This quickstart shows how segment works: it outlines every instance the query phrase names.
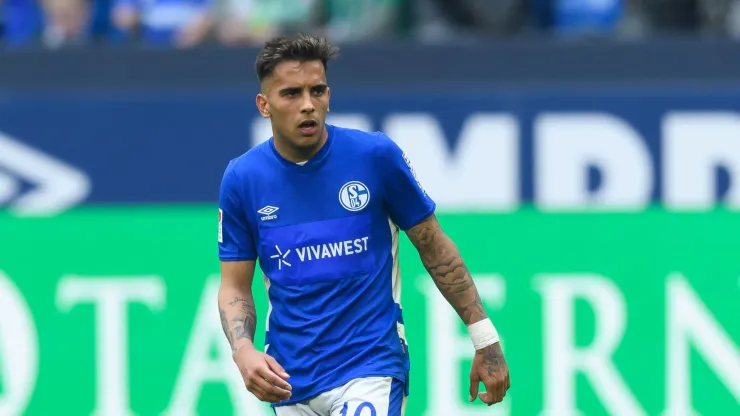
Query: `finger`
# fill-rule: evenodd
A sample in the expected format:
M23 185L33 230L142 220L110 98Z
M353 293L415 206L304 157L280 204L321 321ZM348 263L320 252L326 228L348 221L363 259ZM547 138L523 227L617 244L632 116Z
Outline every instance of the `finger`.
M272 357L268 355L266 355L266 360L270 369L278 375L283 378L286 379L290 377L282 366Z
M505 387L505 380L502 378L492 378L490 381L486 382L486 391L487 399L486 403L490 405L498 403L502 401L504 397L506 392Z
M254 386L251 383L247 385L247 390L251 393L260 401L267 401L265 393L260 389Z
M503 378L500 382L500 389L501 401L505 397L509 387L509 382L508 377L505 373Z
M268 401L272 403L278 403L284 400L288 400L290 397L290 392L282 390L271 385L263 380L253 380L250 384L252 390L260 393L264 401Z
M502 399L498 399L494 396L486 392L482 393L481 392L479 396L481 400L481 401L490 407L491 406L502 401Z
M261 401L265 402L274 403L279 403L284 399L274 394L265 391L260 385L254 383L247 389L253 394Z
M282 400L288 400L291 396L291 392L287 390L274 385L257 374L252 381L252 383L260 387L265 393L276 396Z
M473 371L471 371L470 376L470 383L469 392L470 394L469 398L469 402L473 402L478 395L479 385L480 381L480 377L478 376L477 372Z
M510 387L510 380L508 368L507 368L502 372L501 389L501 393L502 401Z
M498 392L498 382L495 377L483 382L486 389L486 398L485 402L490 405L495 403L500 400Z
M480 399L489 406L499 402L503 399L503 395L501 394L503 383L502 385L503 380L498 380L494 378L483 380L486 391L479 394Z
M292 386L283 379L276 374L270 369L266 367L257 370L256 375L263 379L265 379L271 384L280 388L288 391L292 390Z
M505 383L502 379L497 388L497 397L495 397L495 403L498 403L503 401L506 394Z

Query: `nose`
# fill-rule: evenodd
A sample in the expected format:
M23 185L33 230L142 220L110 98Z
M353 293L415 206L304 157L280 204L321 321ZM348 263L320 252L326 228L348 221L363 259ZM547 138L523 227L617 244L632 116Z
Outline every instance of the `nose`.
M312 99L310 91L305 93L304 94L302 99L301 108L301 112L304 113L311 113L315 111L315 106Z

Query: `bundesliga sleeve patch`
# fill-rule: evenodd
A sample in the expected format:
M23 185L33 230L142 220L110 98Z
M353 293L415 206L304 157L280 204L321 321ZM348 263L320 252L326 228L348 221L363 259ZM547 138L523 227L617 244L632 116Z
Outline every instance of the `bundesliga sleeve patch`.
M408 157L404 151L401 156L404 160L412 175L416 181L417 184L424 194L426 194L426 192L419 180L409 158Z
M218 241L219 243L223 243L223 213L222 209L218 209Z

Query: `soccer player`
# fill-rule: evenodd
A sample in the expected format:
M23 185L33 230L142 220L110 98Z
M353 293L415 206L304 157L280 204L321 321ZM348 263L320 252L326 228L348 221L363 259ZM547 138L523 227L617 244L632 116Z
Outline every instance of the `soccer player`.
M399 229L405 231L439 290L467 326L475 351L470 377L470 402L477 397L489 405L500 402L510 386L508 368L500 347L498 334L483 308L476 286L454 243L445 235L435 216L435 204L418 182L406 155L389 137L379 132L370 133L325 124L331 96L326 74L327 63L338 51L323 38L300 35L273 39L265 44L254 64L261 89L255 100L260 114L271 121L273 137L227 163L220 190L218 235L222 277L218 300L222 325L247 389L259 399L271 403L277 416L400 416L404 414L410 367L402 315L398 251ZM262 271L269 302L264 353L254 347L256 314L251 285L257 260ZM486 392L477 393L482 380Z

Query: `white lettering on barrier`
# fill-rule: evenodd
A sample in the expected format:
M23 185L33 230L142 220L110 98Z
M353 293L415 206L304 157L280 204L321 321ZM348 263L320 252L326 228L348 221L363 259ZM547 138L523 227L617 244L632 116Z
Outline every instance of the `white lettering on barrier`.
M0 270L0 380L3 384L0 393L0 415L13 416L19 416L24 414L33 394L38 373L38 343L36 327L31 313L24 298L11 279Z
M599 275L542 275L535 277L535 289L543 296L543 340L545 351L544 387L545 391L543 415L584 415L576 406L576 374L584 374L609 414L638 416L647 415L629 389L611 358L622 339L626 325L625 301L620 290L612 280ZM575 302L578 299L588 302L594 312L596 325L594 339L588 347L576 347L575 342Z
M677 210L709 210L715 205L718 188L716 170L722 166L730 175L730 187L723 200L728 207L740 208L740 141L740 115L735 113L712 112L696 113L673 112L667 115L663 122L663 151L664 201L669 208Z
M519 169L518 124L512 115L483 113L471 115L463 124L454 153L450 153L444 132L434 116L426 113L392 114L384 122L382 130L400 146L414 162L414 167L427 192L432 195L439 206L448 209L464 209L468 211L486 211L492 208L501 211L512 210L518 207L520 202L518 189ZM332 114L326 122L345 127L371 131L375 129L370 118L361 114ZM272 134L269 121L258 117L252 125L252 146L256 145L268 139Z
M656 185L661 184L661 199L670 210L709 209L717 202L717 168L722 166L731 176L731 188L722 200L729 209L740 209L740 166L740 114L720 111L708 112L668 112L662 121L659 156L662 162L661 178L657 176L656 162L647 150L645 138L625 120L614 114L599 112L573 112L543 113L533 119L533 170L535 203L550 210L639 210L649 206ZM366 114L331 114L327 122L341 126L369 131L382 130L398 143L414 161L420 181L443 211L510 211L519 207L522 180L519 163L522 141L518 120L511 113L472 113L464 122L454 149L449 149L448 141L437 117L430 113L392 113L377 126ZM252 125L252 146L261 143L272 135L269 121L258 117ZM587 184L589 166L598 170L603 180L598 189L589 192Z
M199 414L197 408L202 386L207 383L222 383L226 385L231 398L234 415L253 416L265 416L272 413L265 412L266 407L245 389L241 375L232 358L231 349L224 335L217 307L220 276L211 276L207 281L201 297L194 323L182 362L180 373L177 379L172 398L165 415L184 416Z
M627 325L625 300L613 280L595 274L544 274L536 277L534 287L542 296L544 371L544 414L579 414L574 379L577 373L584 374L607 411L616 414L644 415L644 411L611 360L612 354L622 341ZM60 310L68 311L81 302L95 305L97 386L96 415L133 415L129 402L127 306L138 301L158 310L165 306L165 283L158 276L104 277L87 278L67 275L60 280L56 302ZM691 373L691 349L695 350L736 400L740 401L740 350L681 274L675 272L666 279L666 323L665 416L694 416ZM247 415L266 415L267 407L245 392L222 332L214 305L218 289L218 276L213 276L206 282L167 413L181 415L196 414L198 393L204 383L221 382L228 387L235 413ZM487 414L509 415L512 395L493 409L467 406L464 398L451 393L449 388L468 383L460 371L460 361L471 360L472 350L468 336L461 329L459 319L430 279L422 279L420 289L426 299L426 321L435 323L427 328L428 390L427 416L455 414ZM0 272L0 376L4 382L0 398L0 415L23 415L34 390L38 369L38 342L31 312L10 277ZM499 274L475 277L483 302L495 310L504 308L506 299L506 280ZM574 338L576 322L574 310L576 301L586 301L595 315L594 341L586 347L576 347Z
M129 391L128 316L128 305L135 302L144 304L153 309L162 309L165 304L165 284L159 276L131 276L85 277L69 275L61 277L57 290L57 308L61 311L67 312L80 303L91 303L95 305L97 398L94 416L132 416Z
M446 416L450 415L483 416L509 416L511 408L512 393L508 392L503 402L491 408L470 406L464 399L458 395L455 386L465 385L469 383L467 378L462 378L459 370L461 361L471 360L475 352L468 334L460 330L460 319L432 281L428 276L419 280L420 284L418 289L423 293L427 301L426 322L432 324L427 327L428 335L426 342L428 350L427 356L428 386L427 394L428 400L425 416ZM480 295L487 307L497 310L503 308L506 300L506 283L502 276L496 275L476 275L475 280ZM502 336L501 347L505 348L505 340Z
M666 330L667 336L666 373L667 391L665 416L691 416L699 414L693 408L690 370L691 366L690 352L692 345L740 404L740 351L693 290L683 275L674 272L667 280L667 321Z
M535 190L537 206L547 210L573 210L596 209L640 210L649 204L653 187L650 156L643 140L635 130L621 119L609 114L592 113L576 114L559 114L549 113L539 116L535 123L536 185ZM595 167L601 175L602 182L596 191L588 191L588 167Z
M520 202L518 187L519 179L518 124L513 116L505 114L473 114L466 119L458 138L454 153L450 152L447 140L439 123L432 115L422 114L392 114L384 121L384 130L414 161L415 170L429 195L433 197L439 206L472 211L484 211L494 208L500 211L516 209Z

